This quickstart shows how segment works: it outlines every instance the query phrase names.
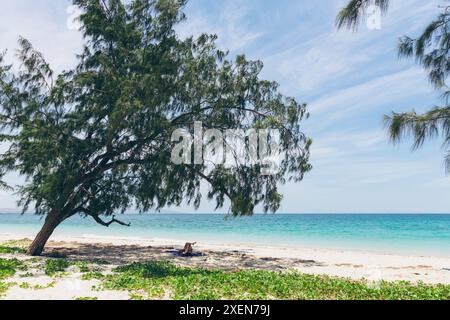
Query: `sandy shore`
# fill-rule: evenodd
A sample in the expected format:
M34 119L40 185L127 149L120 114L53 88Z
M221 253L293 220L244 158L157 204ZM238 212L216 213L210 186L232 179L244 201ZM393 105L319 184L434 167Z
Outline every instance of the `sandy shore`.
M55 236L49 244L48 249L66 253L70 259L78 260L89 259L103 259L118 264L149 260L172 260L177 263L183 265L232 270L247 268L274 270L296 269L304 273L320 275L326 275L356 279L396 281L401 280L434 284L450 284L450 259L441 257L403 255L356 251L317 249L257 246L253 245L234 245L207 243L199 243L194 247L198 251L204 252L205 256L186 259L174 256L169 250L180 249L185 242L170 240L142 239L108 237L99 237L87 235L82 237ZM22 239L28 235L0 235L0 241Z

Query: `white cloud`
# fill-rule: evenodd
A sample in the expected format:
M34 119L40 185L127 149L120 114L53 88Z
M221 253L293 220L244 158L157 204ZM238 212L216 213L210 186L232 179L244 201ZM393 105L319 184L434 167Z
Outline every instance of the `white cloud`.
M220 46L232 52L239 50L251 44L264 34L261 32L252 31L252 27L246 18L251 14L250 7L243 1L227 1L223 3L223 8L219 16L210 16L203 12L201 14L189 12L187 21L176 27L177 32L182 39L191 36L198 36L204 33L213 33L218 35L218 42Z
M311 148L311 162L316 165L318 164L322 165L326 163L331 164L344 160L348 162L352 162L354 157L366 156L371 153L377 152L379 149L387 144L385 133L380 129L360 132L347 130L345 131L340 131L328 132L320 136L314 137L314 142Z
M67 14L66 10L70 3L69 1L62 1L57 4L43 0L35 1L15 0L17 1L5 1L0 12L0 46L1 50L8 49L9 59L14 58L14 53L17 48L17 42L19 35L29 39L36 49L42 52L53 68L57 72L70 67L75 63L76 59L75 55L81 51L82 43L82 38L79 32L67 28L67 20L71 17Z
M331 15L322 16L317 15L315 29L297 30L280 35L277 41L285 44L277 50L269 54L263 59L270 70L285 86L289 92L311 96L338 89L343 86L355 85L365 78L378 76L382 73L398 71L399 66L413 64L413 62L399 62L396 57L396 45L399 37L405 34L414 35L420 32L436 15L440 11L437 5L438 1L392 1L390 13L382 19L382 30L368 30L363 23L357 33L344 30L337 31L333 23L338 10L343 7L346 1L335 1L329 4L336 10L324 11Z
M395 110L399 111L399 106L405 107L405 101L414 101L414 97L422 97L426 95L430 96L430 101L425 105L406 104L408 110L415 107L428 108L436 98L437 95L427 83L425 79L425 75L423 71L417 67L414 67L409 69L376 78L355 86L339 90L323 96L317 100L309 103L309 109L313 118L321 116L318 122L318 126L324 128L330 124L334 124L346 117L353 117L357 114L361 115L369 113L373 108L379 110L379 121L380 127L383 113Z
M318 41L323 43L308 49L304 48L305 52L300 54L299 49L291 50L272 58L279 61L278 71L287 79L292 80L296 86L304 92L312 92L320 89L321 86L339 77L344 77L353 71L356 65L364 64L370 61L370 56L364 52L360 52L352 54L352 59L348 59L348 54L347 50L343 50L333 45L338 40L334 39L330 42L319 37ZM333 50L328 49L333 48Z
M282 82L283 91L297 97L307 95L312 117L307 123L309 133L314 139L312 150L313 171L306 176L303 183L283 187L284 199L282 210L292 212L398 212L442 211L450 207L450 198L446 197L449 180L444 177L441 153L420 152L411 156L407 151L395 149L389 146L381 124L381 116L388 111L430 106L436 95L429 86L421 69L413 66L413 61L399 62L395 55L396 38L404 34L417 35L439 11L437 5L444 1L393 0L391 10L382 22L382 30L370 31L363 27L356 33L335 30L333 23L338 9L347 1L343 0L326 2L287 0L275 4L263 1L253 2L242 0L215 1L197 0L190 3L196 10L188 11L188 20L177 28L180 36L199 35L204 32L219 34L219 46L232 51L240 51L262 58L266 66L265 77ZM80 51L82 40L80 34L67 28L67 7L72 1L36 0L16 0L3 2L0 14L0 49L16 47L17 37L22 35L30 39L37 49L41 50L57 71L69 67L76 61L74 54ZM11 195L0 192L1 207L8 207L14 202ZM204 212L212 211L214 205L205 203L200 209ZM186 212L193 209L179 208ZM10 181L18 182L13 176Z

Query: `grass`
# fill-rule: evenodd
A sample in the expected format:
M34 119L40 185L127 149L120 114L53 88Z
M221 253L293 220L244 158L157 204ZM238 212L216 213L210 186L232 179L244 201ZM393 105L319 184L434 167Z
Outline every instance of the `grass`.
M233 272L178 267L168 262L148 262L146 263L136 263L116 268L114 274L98 277L103 280L103 288L107 289L131 291L132 296L141 297L143 291L150 298L192 299L196 300L213 299L286 299L319 300L385 300L450 299L450 285L440 285L434 286L422 284L413 285L406 282L380 282L375 286L366 281L355 281L347 279L308 275L295 272L282 273L278 272L253 270L244 270Z

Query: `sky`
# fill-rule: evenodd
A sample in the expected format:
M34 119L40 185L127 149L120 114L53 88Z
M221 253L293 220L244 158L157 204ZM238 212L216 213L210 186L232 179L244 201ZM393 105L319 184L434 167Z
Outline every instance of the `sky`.
M420 150L411 153L411 140L394 146L388 140L383 123L383 114L414 110L421 112L441 103L438 92L433 90L427 80L425 72L412 60L398 59L396 47L398 38L405 35L417 36L439 12L438 6L444 2L436 0L392 0L390 12L382 18L380 30L373 30L362 24L358 32L336 30L334 23L337 12L345 5L346 0L229 0L223 1L191 0L185 10L188 19L176 28L180 38L205 33L217 33L219 48L230 50L230 55L244 54L251 59L264 62L263 78L279 82L281 92L307 104L311 117L303 123L303 129L314 141L311 151L311 163L314 169L299 183L281 186L284 198L280 212L293 213L450 213L450 177L446 175L443 162L444 151L439 140L430 143ZM83 42L80 33L71 26L70 0L16 0L2 2L0 13L0 50L8 49L8 57L12 59L19 35L26 37L41 51L57 72L72 67L76 61L75 54L80 52ZM0 192L0 208L15 208L16 197L8 192ZM204 202L198 212L207 213L213 211L214 203ZM168 209L177 212L193 212L193 207L185 206ZM9 182L21 181L19 176L9 175Z

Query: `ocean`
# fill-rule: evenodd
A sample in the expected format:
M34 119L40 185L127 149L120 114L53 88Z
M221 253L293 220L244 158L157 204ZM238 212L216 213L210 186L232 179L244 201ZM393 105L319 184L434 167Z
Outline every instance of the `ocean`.
M55 235L79 236L88 235L126 237L152 239L166 239L233 244L249 244L279 246L372 251L387 253L450 257L450 215L427 214L295 214L255 215L251 217L230 218L226 219L224 215L212 214L147 214L143 215L124 215L119 218L131 224L131 228L113 224L110 228L102 227L90 219L85 219L77 216L66 221L56 230ZM34 234L38 232L42 224L41 216L9 214L0 214L0 234Z

